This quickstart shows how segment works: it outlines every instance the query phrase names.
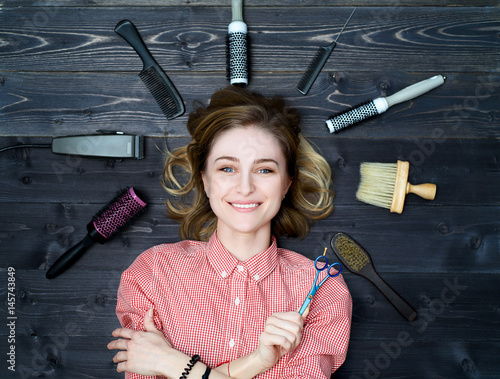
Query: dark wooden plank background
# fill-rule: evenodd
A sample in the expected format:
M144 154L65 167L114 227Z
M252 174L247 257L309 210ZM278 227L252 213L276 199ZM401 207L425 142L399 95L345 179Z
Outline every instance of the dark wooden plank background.
M498 0L461 1L399 0L286 1L246 0L244 14L251 36L252 76L249 88L268 95L281 94L303 114L303 130L325 155L335 173L335 214L316 224L304 241L281 239L280 244L314 259L336 231L348 232L370 252L380 275L420 312L418 321L409 325L367 280L346 272L345 276L354 300L352 335L347 359L334 378L500 378L500 283L500 185L500 58L500 12ZM166 195L159 185L164 151L187 142L186 115L168 122L138 77L142 61L112 29L121 19L132 19L154 56L174 82L190 112L194 100L207 101L211 93L225 86L225 32L231 15L229 1L115 1L61 0L45 1L7 0L0 5L0 147L22 143L51 143L51 137L94 132L102 128L146 135L145 160L113 160L52 155L49 149L18 149L0 153L0 314L1 378L118 378L106 347L111 332L118 324L114 311L120 274L140 252L157 243L178 241L178 227L164 215ZM85 223L124 186L136 186L146 194L150 203L146 214L113 241L92 247L72 269L52 281L45 278L47 267L85 235ZM361 161L394 162L398 159L411 161L411 181L437 183L438 193L432 202L409 195L402 216L355 200ZM323 121L333 113L373 97L384 96L436 74L447 76L446 83L428 94L389 109L385 114L333 136L327 133ZM359 7L308 96L301 96L294 88L318 47L334 39L354 5ZM7 291L9 266L15 269L15 344L16 372L10 372L5 358L10 351Z

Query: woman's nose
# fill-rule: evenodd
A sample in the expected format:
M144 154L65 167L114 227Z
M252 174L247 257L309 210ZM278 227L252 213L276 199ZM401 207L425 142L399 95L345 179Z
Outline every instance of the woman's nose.
M251 172L249 173L241 173L240 178L238 185L238 189L241 194L244 195L248 195L253 192L255 188L253 180L253 176Z

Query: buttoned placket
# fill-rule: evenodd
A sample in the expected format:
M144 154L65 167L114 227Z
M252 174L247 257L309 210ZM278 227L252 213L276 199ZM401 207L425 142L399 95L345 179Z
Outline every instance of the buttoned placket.
M245 316L245 306L247 302L248 281L250 280L247 268L242 264L238 264L229 279L230 283L229 309L226 342L226 348L231 359L238 357L241 351L242 334L243 332Z

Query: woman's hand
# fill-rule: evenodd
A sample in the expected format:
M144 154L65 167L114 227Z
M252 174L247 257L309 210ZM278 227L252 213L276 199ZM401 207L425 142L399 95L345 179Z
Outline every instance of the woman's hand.
M260 335L258 348L253 352L265 370L272 368L278 361L282 357L293 350L299 345L301 340L304 320L307 314L303 316L296 312L288 312L284 313L275 313L268 318L265 325L264 332Z
M120 338L112 341L106 347L111 350L116 349L121 350L113 358L113 362L118 363L117 370L119 372L127 371L142 375L164 375L165 365L169 361L168 357L175 351L160 331L156 329L153 318L153 310L151 309L146 314L144 320L144 332L126 328L119 328L113 331L112 336Z

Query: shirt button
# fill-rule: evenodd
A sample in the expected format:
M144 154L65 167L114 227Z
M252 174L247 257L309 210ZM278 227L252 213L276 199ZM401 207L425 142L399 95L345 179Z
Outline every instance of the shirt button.
M253 278L255 281L258 281L260 277L259 276L257 273Z
M237 265L237 268L241 273L244 269L245 268L241 265Z
M235 343L235 342L232 338L229 342L229 347L232 348L234 347Z
M222 273L221 271L221 275L224 279L227 275L227 274L224 270Z
M237 297L235 300L235 304L237 307L240 303L240 299Z

